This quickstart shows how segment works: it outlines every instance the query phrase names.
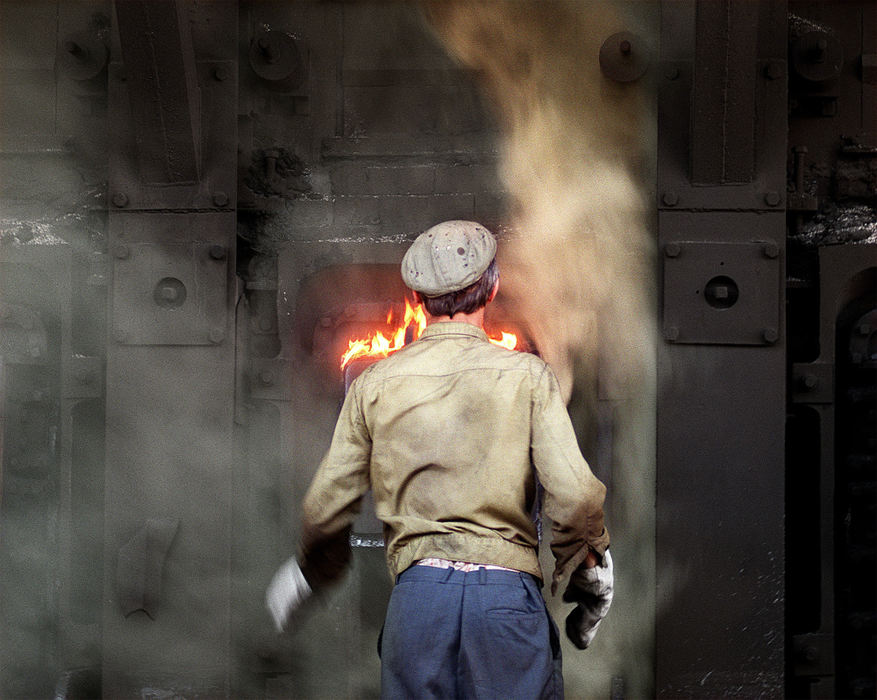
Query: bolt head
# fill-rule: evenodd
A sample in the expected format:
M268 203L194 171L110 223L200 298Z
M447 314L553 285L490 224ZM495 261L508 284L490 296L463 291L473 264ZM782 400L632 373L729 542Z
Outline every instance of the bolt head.
M225 259L227 254L226 247L219 245L211 245L209 251L210 257L214 260L220 261Z
M765 328L762 332L762 336L765 342L772 344L778 340L779 336L778 331L773 328Z
M779 254L779 249L775 242L766 242L762 247L762 251L765 257L772 259L777 258Z
M113 205L119 208L125 207L129 202L128 196L124 192L118 191L112 195L112 201Z
M227 206L229 202L229 198L226 193L221 191L216 191L213 195L212 199L215 206L219 207L223 207Z
M669 326L664 328L664 338L669 341L674 341L678 339L679 335L679 331L678 327L674 326Z
M676 206L679 200L678 195L672 191L668 191L662 194L662 202L667 206Z
M217 344L221 343L225 337L225 333L223 329L219 328L212 328L209 333L209 339L212 343Z
M124 244L118 244L113 247L113 253L114 257L121 260L126 259L130 257L130 250L128 246Z
M674 258L679 256L681 252L681 248L680 244L673 242L666 244L664 248L665 255L670 258Z
M781 198L778 192L773 191L765 193L764 198L765 203L769 206L773 207L778 206L781 201Z

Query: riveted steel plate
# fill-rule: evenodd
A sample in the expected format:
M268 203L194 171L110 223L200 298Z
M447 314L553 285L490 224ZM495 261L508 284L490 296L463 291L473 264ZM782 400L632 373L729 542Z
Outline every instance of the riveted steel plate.
M122 64L114 63L109 68L109 100L111 113L125 116L112 122L109 179L108 205L113 211L185 209L221 210L235 207L237 181L237 149L235 139L237 124L237 68L235 63L226 61L203 61L196 64L199 91L191 97L200 107L200 119L194 121L194 147L198 155L199 178L195 181L151 182L149 173L142 170L142 163L138 153L138 141L148 137L161 144L167 140L161 133L137 133L138 121L131 111L125 68ZM157 115L152 115L153 121L161 122L160 108L156 105ZM151 160L161 160L156 154Z
M780 262L782 250L772 241L741 243L679 241L669 241L663 247L664 286L663 303L663 332L666 340L679 343L745 345L770 345L779 341L780 325Z
M115 342L132 345L207 345L223 343L227 330L229 272L234 253L229 248L234 232L234 214L176 214L130 213L111 216L110 254L113 270L113 303L111 335Z

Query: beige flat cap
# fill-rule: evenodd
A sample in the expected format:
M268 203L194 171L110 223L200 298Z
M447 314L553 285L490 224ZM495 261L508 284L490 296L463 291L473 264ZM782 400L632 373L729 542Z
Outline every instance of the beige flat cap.
M434 297L460 290L472 284L481 277L495 257L497 245L495 237L483 226L475 222L459 220L452 220L435 225L419 235L404 256L401 266L402 279L408 287L428 297Z

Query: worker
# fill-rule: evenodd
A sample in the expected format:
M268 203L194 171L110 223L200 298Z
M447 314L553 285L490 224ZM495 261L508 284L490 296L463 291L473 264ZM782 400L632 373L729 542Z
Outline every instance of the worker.
M426 311L427 325L420 338L368 368L349 386L330 446L304 498L299 555L282 565L268 588L266 603L279 629L285 626L291 614L315 591L339 579L351 558L349 531L366 490L372 489L377 517L383 522L388 567L395 580L380 640L382 698L561 698L563 694L559 635L544 603L538 551L540 525L533 516L541 500L553 524L551 547L556 562L550 585L552 595L567 581L564 600L577 604L566 620L566 634L578 648L587 648L612 599L613 571L602 509L606 490L583 459L554 374L538 356L491 345L483 328L485 308L497 294L499 279L495 237L480 223L450 220L428 229L415 240L402 260L402 278Z

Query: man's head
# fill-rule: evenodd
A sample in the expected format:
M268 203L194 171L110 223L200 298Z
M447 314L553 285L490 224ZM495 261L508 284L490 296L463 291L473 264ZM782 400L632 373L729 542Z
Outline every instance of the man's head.
M453 316L457 313L472 313L492 299L499 279L499 273L495 258L496 240L486 228L475 222L456 220L437 224L420 235L405 254L402 263L402 277L407 286L415 291L431 316Z

